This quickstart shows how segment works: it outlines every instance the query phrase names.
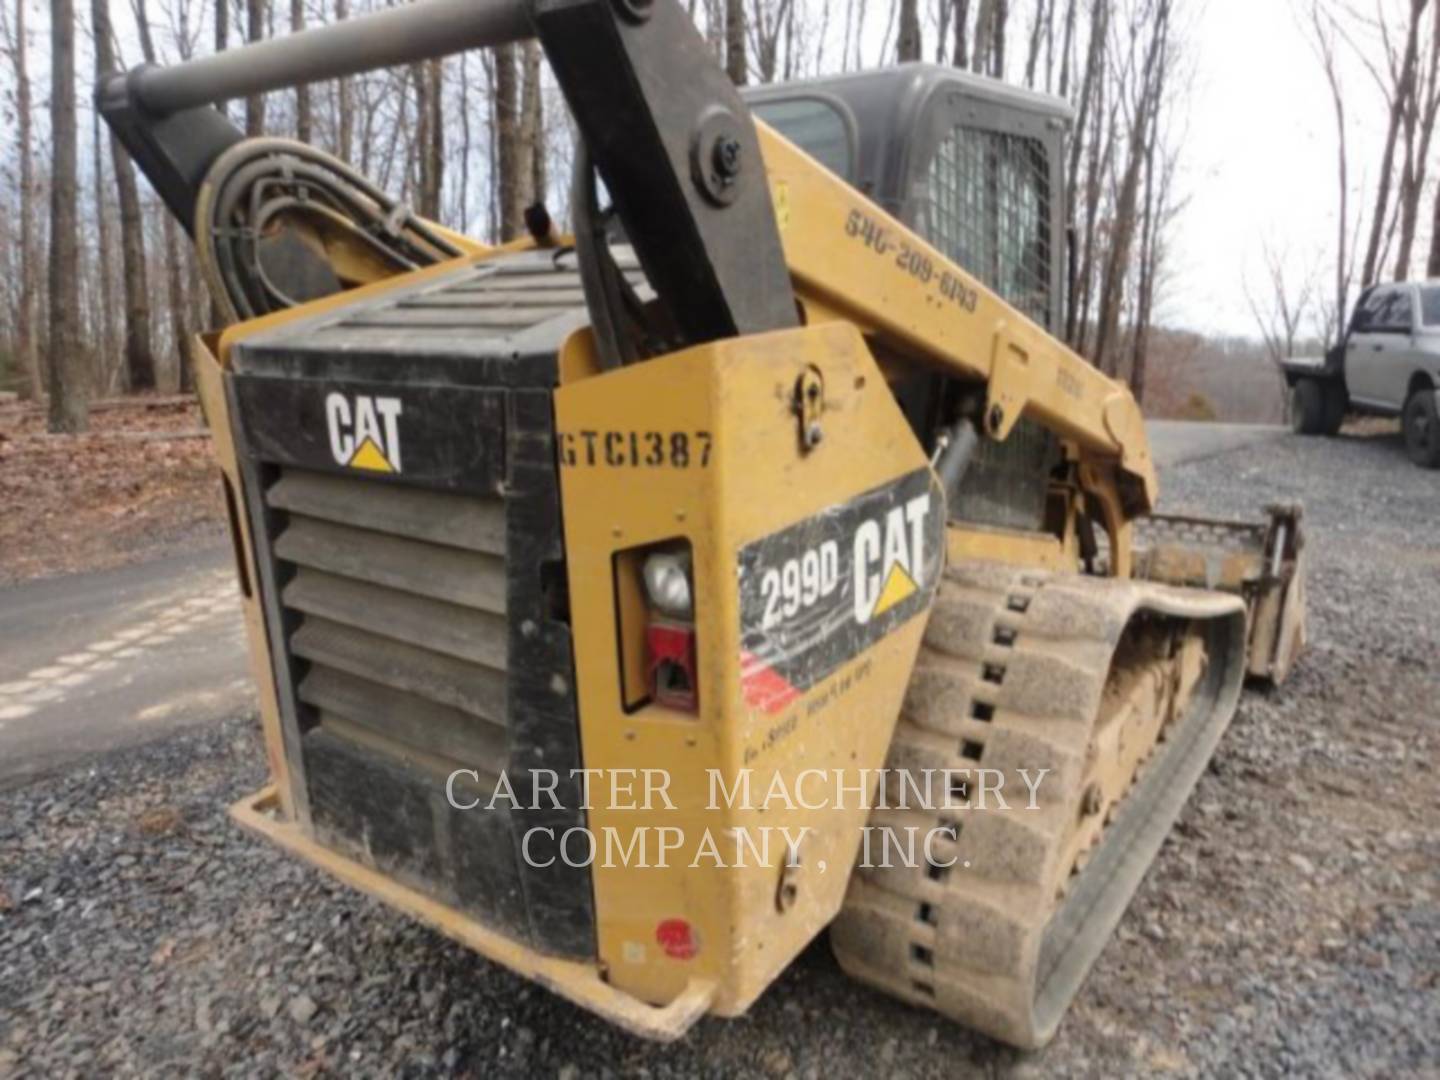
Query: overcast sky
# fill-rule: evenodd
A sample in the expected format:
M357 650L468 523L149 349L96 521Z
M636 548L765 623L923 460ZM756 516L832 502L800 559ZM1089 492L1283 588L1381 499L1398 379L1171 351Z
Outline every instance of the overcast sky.
M1295 17L1289 0L1210 0L1194 23L1190 53L1196 72L1189 102L1180 196L1190 199L1177 221L1163 320L1199 329L1255 334L1255 324L1246 303L1243 279L1259 289L1263 273L1262 243L1287 254L1292 276L1319 272L1322 281L1332 281L1338 203L1335 124L1330 94L1320 62ZM1383 143L1383 105L1370 75L1355 61L1345 66L1351 121L1349 133L1352 174L1374 172Z

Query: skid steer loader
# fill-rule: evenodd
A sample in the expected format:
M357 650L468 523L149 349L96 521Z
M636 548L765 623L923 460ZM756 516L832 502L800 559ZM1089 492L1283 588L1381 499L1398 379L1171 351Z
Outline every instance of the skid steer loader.
M1050 1039L1233 714L1244 678L1282 680L1304 636L1299 510L1276 507L1265 525L1154 518L1156 475L1136 401L1054 337L1063 297L1064 105L956 72L921 65L738 96L676 0L426 0L166 69L145 67L101 81L98 106L195 244L203 274L229 325L194 342L197 379L224 479L272 785L233 808L243 826L630 1031L669 1040L706 1014L741 1014L822 929L852 976L1024 1048ZM491 248L420 218L331 156L287 140L242 138L214 102L537 36L574 116L577 153L567 237L534 207L526 239Z

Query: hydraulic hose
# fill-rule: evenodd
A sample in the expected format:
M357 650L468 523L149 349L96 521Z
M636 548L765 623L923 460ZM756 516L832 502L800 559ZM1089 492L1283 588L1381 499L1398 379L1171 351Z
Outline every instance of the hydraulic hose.
M228 319L236 322L258 317L345 287L337 270L328 263L322 251L292 246L284 257L292 272L277 281L274 260L267 266L264 249L297 228L344 238L399 273L459 256L462 252L403 203L384 193L357 171L325 152L288 139L258 138L239 142L215 161L202 185L196 207L195 237L201 270L214 297Z

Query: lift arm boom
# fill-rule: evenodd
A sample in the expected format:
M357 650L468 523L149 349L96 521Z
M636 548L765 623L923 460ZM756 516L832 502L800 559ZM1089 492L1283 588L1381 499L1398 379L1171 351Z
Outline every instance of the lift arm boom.
M986 385L983 425L990 438L1005 439L1023 412L1077 445L1082 461L1112 474L1126 519L1153 507L1156 484L1139 410L1127 388L1102 374L927 243L774 132L756 123L676 0L424 0L410 5L167 68L145 67L106 80L96 92L103 113L180 220L192 229L196 195L209 164L241 137L213 102L538 36L649 281L688 345L797 324L795 285L935 369Z

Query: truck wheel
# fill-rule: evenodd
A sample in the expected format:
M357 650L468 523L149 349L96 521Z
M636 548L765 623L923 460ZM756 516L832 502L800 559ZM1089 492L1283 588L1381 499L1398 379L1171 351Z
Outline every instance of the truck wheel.
M1338 381L1330 381L1323 384L1324 418L1321 433L1329 438L1339 433L1347 411L1348 400L1343 386Z
M1323 432L1326 420L1326 408L1324 388L1317 380L1309 378L1301 378L1291 387L1290 406L1292 430L1297 434L1308 435L1317 435Z
M1427 386L1413 390L1406 402L1402 417L1402 425L1407 452L1413 463L1426 468L1440 468L1440 409L1437 409L1436 392Z

